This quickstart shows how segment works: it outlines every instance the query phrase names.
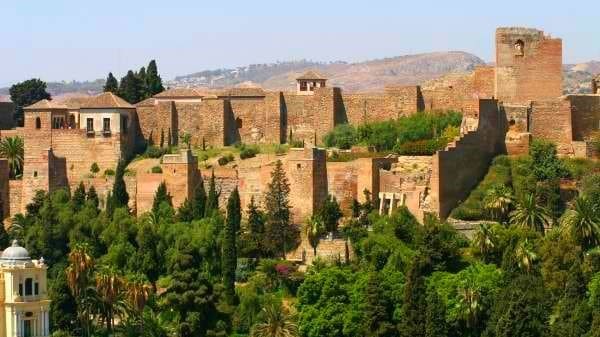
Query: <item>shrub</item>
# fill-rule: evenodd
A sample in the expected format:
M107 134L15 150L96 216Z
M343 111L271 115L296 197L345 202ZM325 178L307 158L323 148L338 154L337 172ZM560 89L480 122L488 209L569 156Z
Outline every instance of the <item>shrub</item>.
M337 147L341 149L349 149L357 143L357 131L352 125L348 124L342 124L337 126L323 137L323 143L328 147Z
M240 153L240 157L242 160L245 159L252 158L254 157L260 152L258 147L254 146L248 146L242 145L240 149L241 149Z
M230 162L234 161L234 158L232 154L230 153L223 156L218 159L218 164L221 166L227 165Z
M553 143L541 140L534 140L529 150L529 154L533 162L532 169L534 174L538 180L548 180L567 177L569 173L565 168L562 162L558 159L556 147Z
M161 167L159 166L155 166L151 168L151 172L154 173L159 174L157 173L161 173L163 172Z
M303 148L304 146L304 141L302 140L292 139L291 141L290 139L290 144L289 144L291 148Z
M445 139L428 139L422 140L414 141L398 144L395 150L398 154L403 155L433 155L436 151L444 148L447 143Z
M166 150L155 146L148 146L146 150L146 155L150 158L158 158L162 157L163 154L165 154Z
M99 173L100 169L97 163L95 162L91 165L90 172L94 174Z
M109 168L110 169L106 169L104 172L104 175L107 176L113 176L115 175L115 171L114 170Z

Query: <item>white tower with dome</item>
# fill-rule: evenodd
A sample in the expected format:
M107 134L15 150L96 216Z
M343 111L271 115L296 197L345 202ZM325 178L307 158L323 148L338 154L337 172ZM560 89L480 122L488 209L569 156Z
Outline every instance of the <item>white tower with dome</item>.
M15 239L11 246L5 249L0 256L0 337L43 337L50 336L49 327L49 303L47 289L47 268L42 257L40 260L32 260L27 250L20 246Z

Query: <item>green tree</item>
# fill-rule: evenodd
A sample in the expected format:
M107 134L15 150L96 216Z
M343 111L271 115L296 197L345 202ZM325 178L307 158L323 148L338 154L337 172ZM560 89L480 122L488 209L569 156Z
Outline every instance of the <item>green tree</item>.
M534 140L529 149L529 155L531 156L533 164L531 168L534 175L538 180L551 180L568 176L568 172L558 157L556 147L553 143L542 140Z
M11 242L11 238L7 231L6 230L4 225L1 221L0 224L0 247L4 248L9 246L10 242Z
M68 256L69 264L65 271L67 282L73 296L76 300L77 306L77 316L85 336L89 336L90 332L90 317L91 313L89 288L93 275L94 260L89 254L88 246L84 244L79 244L74 246Z
M324 223L325 227L328 232L336 232L337 230L338 221L340 220L343 215L341 211L340 207L335 197L328 195L320 209L318 210L318 214Z
M235 300L235 275L237 264L237 248L236 244L237 232L240 227L241 219L241 204L239 194L237 188L235 188L229 197L227 205L227 219L226 219L224 232L225 236L223 244L223 281L225 285L226 296L229 303L233 304Z
M111 200L112 208L114 209L122 207L128 207L129 197L127 192L125 183L124 178L126 163L122 160L118 163L115 174L115 178L112 191L112 196Z
M13 85L9 90L11 100L15 105L15 116L14 116L18 126L23 126L24 119L23 108L44 99L51 99L51 95L46 90L47 87L45 82L38 79L30 79Z
M9 169L9 175L10 179L15 179L21 177L23 172L24 150L24 146L23 139L18 136L8 137L0 140L0 157L8 159Z
M263 240L265 229L265 214L259 209L254 200L253 195L248 206L247 214L248 216L245 230L243 234L243 238L240 243L244 255L257 259L263 255Z
M582 246L586 250L600 245L600 206L593 203L594 202L585 196L581 196L574 200L571 209L567 210L561 219L560 224L563 231Z
M95 187L92 185L91 185L87 193L87 201L91 203L94 207L96 210L99 206L99 200Z
M201 179L194 189L194 193L192 202L193 218L195 220L201 219L205 216L205 212L207 200L206 192L204 186L203 180Z
M158 72L157 66L155 60L151 60L148 66L147 71L146 81L148 93L148 97L153 96L165 90L162 83L162 80Z
M545 228L549 223L548 219L552 218L549 210L537 204L535 196L532 194L528 194L518 202L515 210L510 213L510 224L516 226L533 230L543 234Z
M133 71L129 70L126 76L121 79L119 89L119 96L128 102L134 104L139 102L143 99L140 94L142 90L143 84L140 79Z
M139 71L136 74L140 82L140 90L139 94L140 100L143 100L152 96L148 95L147 80L147 76L146 69L145 67L141 67Z
M81 210L85 204L86 199L86 195L85 186L82 181L80 183L73 193L72 202L74 210L77 211Z
M74 331L76 327L77 315L77 304L75 299L72 295L70 291L65 272L58 272L55 276L49 277L48 294L50 301L50 330L53 331L59 330L70 331ZM61 270L65 268L64 264L62 264L55 269Z
M113 332L115 315L118 315L124 312L123 292L124 288L124 282L121 276L117 274L115 269L108 267L104 267L97 271L95 275L95 287L97 303L95 307L96 310L102 318L102 321L106 323L106 327L109 332Z
M112 72L109 72L109 73L104 86L103 89L104 92L110 92L116 94L118 94L119 90L119 84L117 79L113 76Z
M158 187L155 194L153 201L152 209L152 213L157 214L159 214L160 208L163 203L165 203L170 206L172 207L172 198L168 191L167 190L166 184L165 182L161 182Z
M495 233L491 224L487 223L481 223L473 236L472 241L472 245L477 255L481 256L484 262L489 262L496 248L497 244L497 237Z
M313 253L315 258L317 257L317 247L320 241L321 236L325 233L326 230L323 222L319 216L314 215L309 218L305 227L305 233L310 245L313 249Z
M250 336L253 337L299 337L298 329L287 309L281 306L270 305L263 309L262 316L262 320L253 327Z
M365 292L365 305L364 314L365 318L364 327L364 336L371 337L390 337L397 336L397 330L392 321L394 308L393 303L391 303L385 292L382 288L382 281L377 272L370 272Z
M407 279L404 289L404 301L402 307L403 314L400 321L398 328L400 336L413 337L425 336L426 328L426 315L423 314L427 312L427 295L426 290L425 277L430 267L426 257L422 256L417 256L408 270Z
M163 265L164 265L165 257L160 250L160 245L161 239L158 232L157 226L150 221L143 219L146 221L140 221L139 228L135 240L137 247L136 258L134 259L135 263L134 263L136 270L144 274L156 290L156 283L160 275L164 270Z
M578 260L569 270L569 276L563 296L560 300L555 308L554 318L550 325L549 336L556 337L574 337L585 336L587 331L590 329L592 321L592 309L589 305L586 296L585 280Z
M205 216L212 216L215 211L218 211L219 206L218 202L219 202L218 198L220 193L217 192L215 175L213 170L209 183L209 189L206 202L205 211Z
M445 305L435 289L430 290L432 291L428 291L426 300L427 304L426 309L425 334L425 337L437 337L448 336L448 325L446 322L446 311Z
M291 207L289 201L290 185L283 169L282 162L278 160L271 174L271 181L267 187L267 191L265 195L265 206L267 218L266 230L265 232L267 249L274 255L279 252L281 257L285 259L285 254L287 250L287 244L289 240L291 232L290 225L290 211Z
M513 202L513 194L511 189L503 184L499 184L494 186L487 191L483 201L485 209L489 212L492 218L497 221L504 221L510 210L510 208Z
M519 268L527 273L532 273L534 264L538 259L538 257L531 241L527 238L518 242L515 248L515 257Z
M186 198L177 211L177 217L179 221L190 222L194 219L193 209L193 205L191 201Z

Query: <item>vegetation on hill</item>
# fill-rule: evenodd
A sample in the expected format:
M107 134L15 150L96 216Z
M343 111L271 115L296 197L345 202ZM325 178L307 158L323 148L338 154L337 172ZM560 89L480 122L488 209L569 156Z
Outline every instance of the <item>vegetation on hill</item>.
M409 116L405 116L395 120L363 124L356 127L349 124L342 124L337 126L323 137L323 143L329 147L337 147L341 149L348 149L355 145L373 146L377 152L392 151L402 155L430 155L445 147L447 143L459 135L459 129L463 116L457 112L434 113L422 112Z

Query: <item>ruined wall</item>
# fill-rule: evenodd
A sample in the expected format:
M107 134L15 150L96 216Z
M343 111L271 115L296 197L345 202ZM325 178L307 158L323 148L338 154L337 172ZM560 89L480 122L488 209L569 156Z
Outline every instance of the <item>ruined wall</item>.
M446 149L437 152L433 157L431 184L431 207L440 217L445 218L456 205L467 197L470 192L479 182L487 172L489 164L494 156L504 151L503 144L507 128L506 118L498 108L497 100L480 100L479 117L479 123L476 131L471 131L463 135L459 140L448 145Z
M568 99L561 97L551 100L537 101L531 102L531 113L529 129L534 139L541 139L553 142L557 145L558 152L562 154L568 154L572 153L572 149L571 145L573 137L571 109L571 105Z
M513 103L526 103L532 100L542 100L553 99L562 95L562 39L554 39L535 29L519 28L497 28L496 33L496 98L501 101ZM519 43L523 47L516 47Z
M425 109L431 111L444 111L449 110L460 111L467 115L472 115L476 116L479 108L479 99L492 98L494 94L494 68L487 66L480 66L470 73L455 73L449 74L441 78L430 82L423 86L422 91Z
M573 140L578 141L586 140L591 136L593 132L598 132L600 129L600 95L569 95L567 98L571 104L572 108L572 124Z

